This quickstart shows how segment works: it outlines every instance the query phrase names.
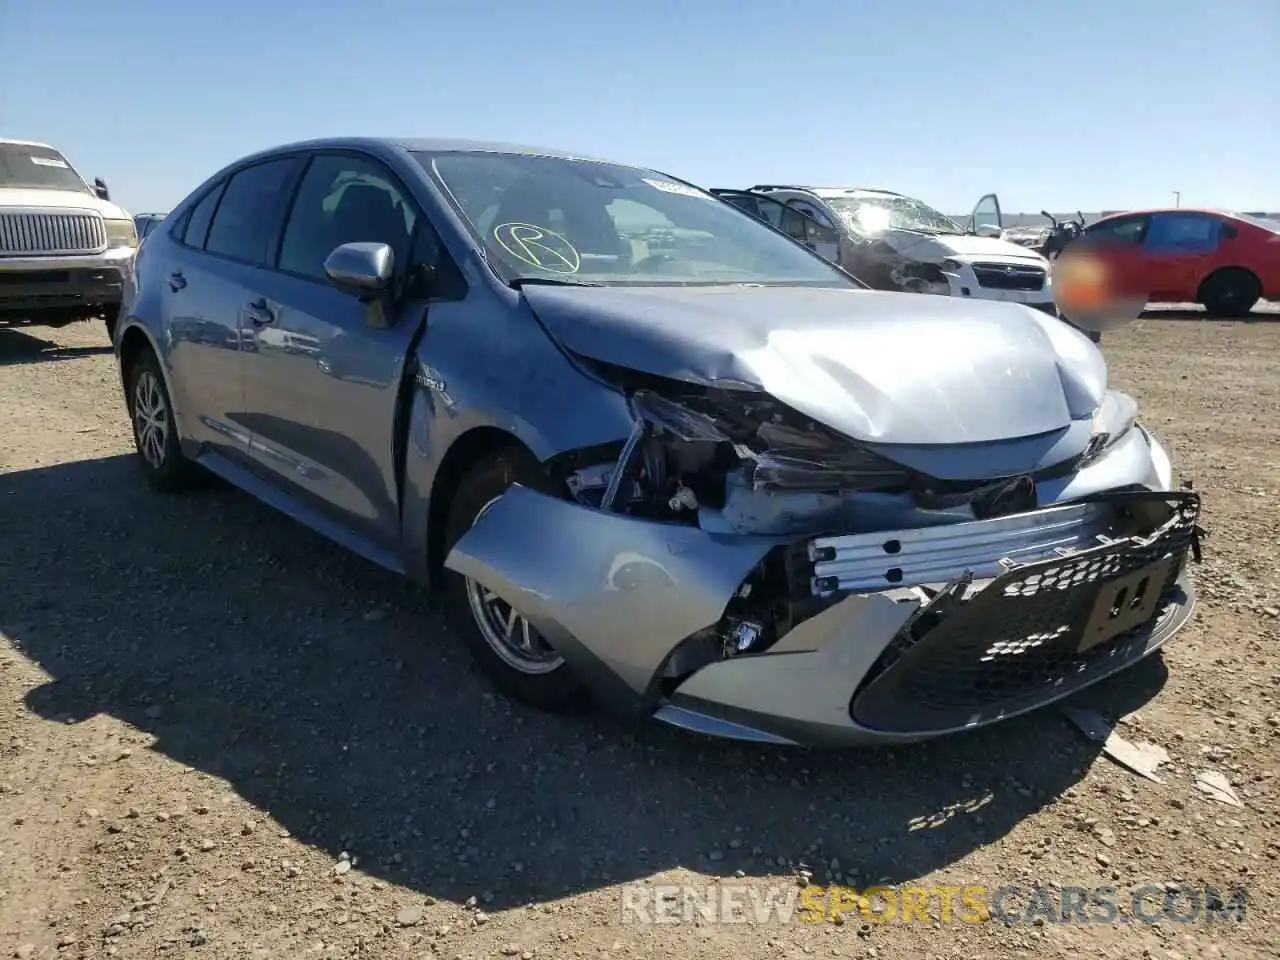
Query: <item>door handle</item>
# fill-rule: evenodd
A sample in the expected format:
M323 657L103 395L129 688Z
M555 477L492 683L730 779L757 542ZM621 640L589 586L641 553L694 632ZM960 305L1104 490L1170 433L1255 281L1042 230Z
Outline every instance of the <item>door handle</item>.
M255 327L261 327L273 323L276 318L263 297L247 305L246 312Z
M169 275L168 282L171 289L176 292L184 288L187 283L181 271L175 271Z

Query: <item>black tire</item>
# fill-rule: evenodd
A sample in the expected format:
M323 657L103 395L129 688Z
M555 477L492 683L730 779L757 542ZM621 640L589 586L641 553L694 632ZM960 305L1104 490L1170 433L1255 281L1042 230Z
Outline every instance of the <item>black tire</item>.
M1230 268L1214 273L1204 281L1200 293L1200 300L1211 317L1238 319L1248 317L1261 295L1260 282L1250 271L1238 268Z
M159 492L176 492L190 488L199 480L199 468L182 453L173 414L173 408L158 361L149 348L136 358L128 369L127 407L132 425L138 461L150 486Z
M523 658L507 644L507 653L500 652L501 639L488 639L477 606L508 613L511 608L498 598L491 604L482 604L473 591L480 592L481 588L453 571L444 569L445 599L450 620L463 639L475 662L498 689L514 699L547 711L562 712L582 706L586 700L584 688L567 663L550 655L538 672L518 668L512 660L519 661ZM497 451L476 464L462 480L454 496L446 523L444 557L475 522L487 506L515 483L547 493L552 493L550 480L535 459L522 448L513 446ZM551 649L534 631L535 644ZM524 620L519 620L512 632L519 630L523 636Z

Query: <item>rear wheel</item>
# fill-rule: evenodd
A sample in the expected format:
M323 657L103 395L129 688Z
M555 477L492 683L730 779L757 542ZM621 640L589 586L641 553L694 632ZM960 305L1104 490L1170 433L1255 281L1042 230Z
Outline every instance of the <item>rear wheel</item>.
M1236 319L1248 316L1261 295L1260 282L1249 270L1231 268L1214 273L1204 281L1201 290L1200 301L1211 316Z
M128 368L127 408L132 422L136 450L147 481L154 489L164 492L172 492L188 488L198 479L198 468L182 453L168 391L156 357L150 350L144 350Z
M450 618L477 664L499 689L516 699L542 709L560 711L582 704L585 690L561 656L510 604L479 583L447 569L444 573ZM551 492L549 479L532 456L519 447L511 447L487 456L464 477L453 499L446 527L445 554L501 497L514 482L542 492Z

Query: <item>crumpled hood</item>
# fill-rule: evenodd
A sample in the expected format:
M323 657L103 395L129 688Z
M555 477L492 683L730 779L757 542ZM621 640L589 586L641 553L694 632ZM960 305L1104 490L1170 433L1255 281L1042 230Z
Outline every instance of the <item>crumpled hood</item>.
M1107 370L1101 354L1087 338L1056 319L1018 304L902 293L840 289L734 287L590 288L528 285L522 292L547 330L568 350L583 356L646 373L699 384L760 390L855 440L897 444L954 444L1016 439L1063 429L1073 420L1089 416L1103 398Z
M0 208L11 207L64 209L82 209L96 212L106 219L130 219L130 215L124 209L113 203L102 199L93 194L67 190L60 190L0 187Z
M948 258L966 261L1014 262L1047 267L1047 261L1037 253L1009 240L969 235L929 235L897 230L887 230L875 235L874 239L885 242L901 255L918 261L935 263Z

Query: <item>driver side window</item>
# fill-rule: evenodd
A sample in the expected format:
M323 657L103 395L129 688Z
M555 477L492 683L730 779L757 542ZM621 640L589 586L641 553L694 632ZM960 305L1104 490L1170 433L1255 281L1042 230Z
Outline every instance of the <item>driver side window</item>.
M833 229L829 220L822 211L812 204L807 201L801 200L793 200L787 205L792 209L811 219L826 229Z
M409 260L411 239L418 214L415 206L384 167L370 158L336 154L322 154L315 157L306 170L285 227L277 266L282 272L325 281L324 262L336 247L349 242L385 242L393 249L396 272L403 271Z

